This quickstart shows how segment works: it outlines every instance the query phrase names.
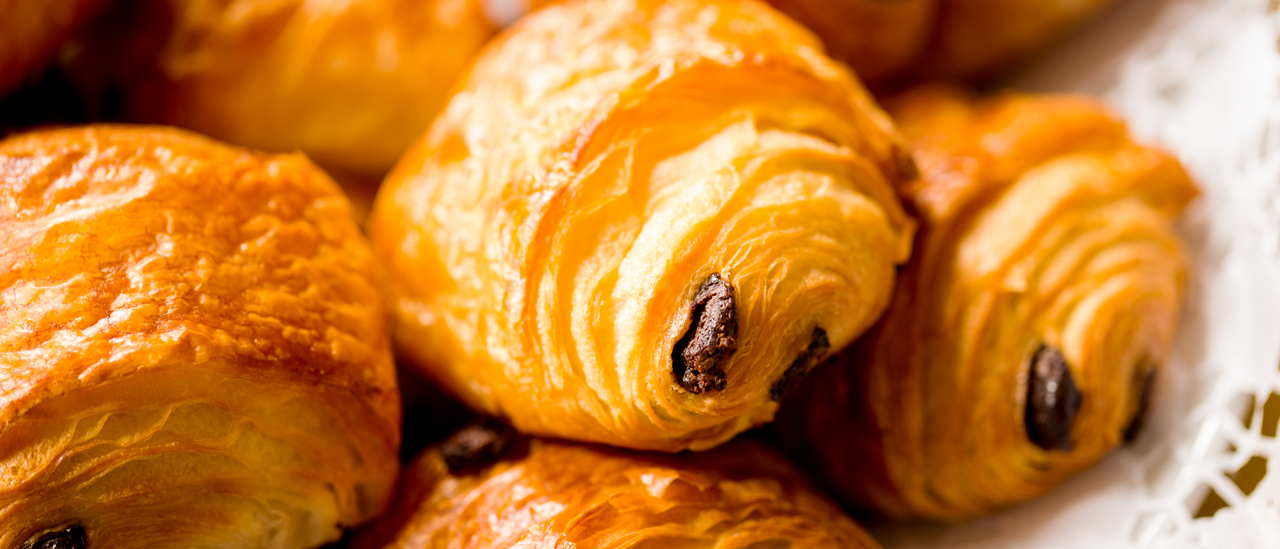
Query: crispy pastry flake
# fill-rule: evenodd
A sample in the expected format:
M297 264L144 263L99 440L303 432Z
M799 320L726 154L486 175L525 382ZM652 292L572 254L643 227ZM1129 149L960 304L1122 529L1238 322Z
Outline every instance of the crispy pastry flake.
M316 2L304 0L142 0L154 10L172 11L171 25L146 25L130 33L159 35L164 45L142 83L127 90L127 113L133 120L186 127L231 143L277 152L302 151L326 168L355 176L381 178L443 108L451 85L478 51L498 30L484 13L483 0L377 0ZM155 40L149 35L132 40Z
M389 513L354 537L352 549L452 549L646 547L713 547L720 549L783 547L814 549L879 549L878 545L851 520L803 480L790 464L753 442L738 440L709 452L657 455L535 439L527 442L528 453L498 461L482 469L464 474L451 473L439 449L427 449L408 467Z
M775 385L822 330L830 350L839 350L869 326L885 308L898 264L908 255L913 227L893 195L892 184L904 182L915 169L887 119L845 69L823 56L811 34L760 3L725 0L602 0L553 4L517 23L477 60L443 114L388 178L375 204L369 230L388 273L397 345L417 366L478 409L506 418L524 432L666 452L709 448L772 418L777 406ZM788 380L812 366L805 359Z
M1096 462L1123 441L1146 406L1149 381L1165 363L1176 329L1188 275L1187 259L1173 226L1176 216L1198 194L1180 163L1169 154L1133 143L1124 125L1091 99L1067 96L1004 95L979 101L954 88L926 86L887 103L915 150L923 178L900 190L922 221L915 254L904 270L888 313L876 328L828 367L820 369L791 401L780 430L823 481L850 504L891 516L959 520L984 514L1040 495Z
M347 203L334 183L303 155L267 155L227 146L178 130L148 127L96 126L29 133L0 141L0 463L0 547L71 548L229 547L303 549L338 539L342 528L373 518L389 499L398 467L400 409L381 297L374 285L371 252L350 217Z

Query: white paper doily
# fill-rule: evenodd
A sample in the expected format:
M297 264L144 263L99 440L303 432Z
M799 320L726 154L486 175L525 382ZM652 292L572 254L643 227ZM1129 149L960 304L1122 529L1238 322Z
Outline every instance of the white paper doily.
M1013 85L1031 91L1072 91L1100 96L1128 120L1139 138L1172 150L1186 163L1204 192L1180 224L1197 271L1172 359L1158 385L1146 432L1137 441L1044 498L988 518L956 526L891 525L876 532L888 549L1121 548L1280 548L1280 445L1275 437L1280 410L1280 53L1280 0L1125 0L1096 24L1020 76ZM1272 474L1258 481L1269 463Z

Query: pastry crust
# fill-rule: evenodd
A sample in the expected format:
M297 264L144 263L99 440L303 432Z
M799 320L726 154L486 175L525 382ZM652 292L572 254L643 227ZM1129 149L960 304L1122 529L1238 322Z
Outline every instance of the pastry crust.
M1078 97L1007 94L979 101L954 88L932 87L913 90L887 104L914 148L923 177L901 191L922 222L914 257L903 272L888 314L869 335L809 380L783 417L781 431L818 476L848 503L889 516L959 520L987 513L1041 494L1094 463L1129 436L1142 415L1150 385L1167 361L1188 276L1187 258L1173 228L1174 218L1198 194L1179 162L1169 154L1133 143L1124 125L1094 101Z
M859 76L878 89L890 86L901 80L965 79L976 80L994 77L1059 40L1110 5L1114 0L767 0L820 35L834 56L849 63Z
M338 538L341 529L374 517L388 500L396 474L400 411L381 298L372 281L371 253L350 218L347 203L332 180L301 155L265 155L227 146L181 131L152 127L96 126L29 133L0 141L0 334L0 547L17 547L46 531L78 526L95 547L313 547Z
M103 4L106 0L0 0L0 94L16 87L52 55L60 41L65 38L82 22Z
M922 79L986 79L996 76L1064 38L1083 23L1092 19L1117 0L942 0L934 34L916 72Z
M444 106L451 85L482 45L498 30L484 14L482 0L374 0L355 2L300 0L149 0L156 10L172 11L172 26L140 31L169 33L153 73L128 95L128 116L139 121L183 126L231 143L279 152L302 151L328 169L380 178Z
M426 450L407 469L390 512L353 540L352 549L435 548L473 549L518 547L549 548L715 547L721 549L772 547L865 549L879 548L858 526L810 487L788 463L752 442L740 440L708 452L667 457L535 439L522 448L507 450L514 455L476 471L451 474L439 447Z
M805 30L757 2L721 0L603 0L554 4L521 21L486 49L428 134L406 154L380 191L368 228L387 270L396 342L407 358L474 407L507 418L525 432L666 452L709 448L772 418L784 390L827 353L845 346L877 318L887 303L896 265L908 256L912 224L898 205L890 184L904 180L915 169L886 117L845 69L821 55L817 41Z
M905 70L917 62L928 45L937 25L939 0L766 0L771 4L817 33L833 56L849 64L859 78L873 86L888 82L902 76ZM964 0L978 3L984 0Z

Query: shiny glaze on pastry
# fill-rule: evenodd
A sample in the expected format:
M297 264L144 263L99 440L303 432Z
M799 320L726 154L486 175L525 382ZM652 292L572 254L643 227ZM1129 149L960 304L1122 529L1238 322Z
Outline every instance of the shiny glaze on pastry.
M818 360L846 345L879 317L889 298L896 265L908 256L912 229L891 188L915 170L890 123L846 70L822 55L808 32L758 2L722 0L605 0L567 2L542 9L509 29L477 61L442 115L389 176L376 201L369 228L377 252L387 268L397 344L408 358L475 408L506 417L526 432L649 450L707 449L772 418L780 399Z
M870 549L879 547L862 530L801 478L791 465L755 443L741 439L707 452L670 456L639 453L544 440L518 440L489 428L470 426L440 446L426 450L407 468L390 511L370 528L356 534L352 549L505 548L719 548Z
M334 183L302 155L268 155L230 147L181 131L152 127L99 126L34 132L0 141L0 444L0 547L18 547L47 538L110 548L205 547L310 548L338 538L341 528L368 520L381 511L390 496L397 470L400 409L383 310L373 279L371 254Z
M767 0L820 35L834 56L847 61L862 78L878 87L906 78L947 79L992 77L1057 41L1116 0Z
M106 0L0 0L0 94L16 87L52 55L61 40L103 4Z
M497 30L484 14L481 0L148 0L156 10L172 11L172 25L138 31L170 33L153 72L138 89L128 90L128 114L136 120L187 127L232 143L280 152L300 150L328 169L381 177L443 107L451 85L479 49Z
M888 314L868 335L811 378L783 416L781 433L791 439L816 475L849 503L890 516L958 520L979 515L1040 495L1095 462L1137 431L1153 383L1166 363L1188 277L1187 259L1173 228L1174 218L1197 193L1178 161L1166 153L1133 143L1124 125L1093 100L1070 96L1003 95L979 101L954 88L917 88L887 104L914 148L923 177L901 191L922 222L913 258L903 272Z

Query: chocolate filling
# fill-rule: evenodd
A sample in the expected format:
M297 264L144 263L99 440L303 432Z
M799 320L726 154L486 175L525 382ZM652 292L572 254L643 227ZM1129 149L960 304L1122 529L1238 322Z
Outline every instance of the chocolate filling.
M770 395L773 401L779 402L788 394L795 389L812 368L825 358L830 348L830 344L825 330L820 327L815 327L813 331L809 345L795 358L779 380L774 383L770 389Z
M86 549L88 545L87 533L81 525L73 525L63 529L46 532L30 540L20 547L22 549Z
M1044 450L1061 450L1065 452L1072 450L1071 430L1074 420L1083 400L1064 357L1058 349L1042 344L1032 357L1027 389L1025 413L1025 424L1029 440Z
M512 427L498 420L486 419L466 427L450 436L441 446L440 452L450 474L457 475L474 473L502 459L511 451L518 434Z
M1145 424L1150 404L1151 395L1155 380L1155 368L1148 368L1141 382L1140 392L1138 398L1138 406L1123 434L1123 440L1126 442L1133 442L1140 434Z
M700 394L708 390L723 391L727 384L726 375L721 365L733 355L737 345L737 314L733 287L718 274L711 274L696 295L691 313L689 329L673 348L672 355L674 376L681 387L695 394Z

